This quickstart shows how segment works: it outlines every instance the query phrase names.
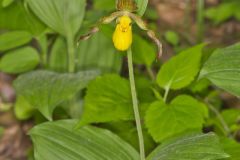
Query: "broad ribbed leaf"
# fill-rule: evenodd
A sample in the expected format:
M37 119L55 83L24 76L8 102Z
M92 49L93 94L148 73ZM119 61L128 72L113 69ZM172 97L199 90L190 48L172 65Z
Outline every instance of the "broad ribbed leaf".
M18 94L23 96L30 104L38 109L44 116L50 120L52 119L51 116L53 111L57 105L66 100L75 94L80 90L86 87L89 81L93 79L99 73L95 71L87 71L79 72L75 74L65 73L67 74L59 74L54 72L46 71L35 71L26 74L20 75L14 83L15 88Z
M31 41L32 37L30 33L23 31L14 31L12 32L8 32L0 35L0 51L3 51L8 50L13 48L18 47L27 43Z
M147 8L148 2L148 0L136 0L137 5L138 7L138 11L137 11L140 16L142 16L145 12Z
M86 126L78 130L73 130L73 129L77 121L73 120L63 120L65 121L50 122L39 125L33 128L30 133L32 139L34 144L34 150L35 160L114 160L139 160L139 156L136 150L117 136L107 130L89 126Z
M151 153L147 159L148 160L211 160L224 159L228 157L230 157L220 148L220 144L218 138L215 134L211 133L207 134L189 134L175 138L172 139L167 142L162 144L158 147Z
M42 33L46 28L46 26L35 16L30 12L27 11L23 3L25 3L23 1L15 0L14 1L11 5L5 8L2 7L3 0L0 0L0 29L9 30L22 30L27 31L33 35L38 35Z
M122 64L122 57L121 53L117 51L114 47L112 43L112 38L111 38L113 30L108 26L102 26L100 32L95 34L94 36L89 39L85 41L80 41L79 46L77 52L78 63L77 64L77 68L81 70L85 69L98 68L103 72L119 72L121 68Z
M39 55L35 49L30 47L25 47L23 48L17 49L6 53L1 59L0 62L0 71L13 74L21 73L29 71L35 68L39 63L40 59Z
M156 142L161 142L166 139L170 138L177 135L189 130L201 130L204 120L205 112L204 105L193 98L189 96L185 95L181 95L174 99L170 104L166 104L162 101L158 101L152 104L147 111L145 119L146 127L147 127L149 132L152 136Z
M78 30L79 30L84 16L86 3L85 0L28 0L28 3L33 12L47 25L54 30L59 33L65 36L74 36Z
M162 66L157 76L157 83L162 87L166 89L170 88L173 89L180 89L187 86L188 85L192 82L197 74L198 74L201 60L201 51L204 45L202 44L201 44L186 50L180 53L176 56L172 58Z
M68 59L67 55L68 56L66 40L62 37L58 37L52 47L49 59L49 68L52 70L60 72L66 72L67 70ZM87 53L88 52L84 53L87 54Z
M209 79L212 83L221 88L237 96L240 96L240 44L237 44L223 49L219 49L214 52L213 54L207 61L204 65L200 73L200 78L205 78Z

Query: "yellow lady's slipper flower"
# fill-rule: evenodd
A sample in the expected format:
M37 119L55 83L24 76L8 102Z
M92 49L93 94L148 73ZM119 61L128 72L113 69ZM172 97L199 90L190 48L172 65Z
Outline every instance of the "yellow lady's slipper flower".
M89 38L100 30L99 27L102 24L108 24L112 22L113 20L117 19L117 25L115 31L113 35L113 41L115 48L121 51L125 51L129 49L131 47L132 41L132 27L131 25L133 20L142 30L143 30L147 32L148 37L154 41L158 48L158 58L160 58L162 54L162 45L161 43L153 31L148 28L146 24L141 18L141 17L135 14L137 10L136 0L116 0L116 7L117 11L112 13L108 16L101 18L95 26L86 34L80 37L79 40L85 40Z
M132 21L128 16L124 15L124 16L119 17L117 25L115 31L113 35L113 41L115 48L121 51L125 51L128 50L132 43Z

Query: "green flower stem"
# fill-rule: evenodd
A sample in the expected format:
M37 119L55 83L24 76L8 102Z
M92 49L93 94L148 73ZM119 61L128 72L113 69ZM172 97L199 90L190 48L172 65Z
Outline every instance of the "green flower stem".
M74 73L75 71L75 51L74 42L72 36L68 36L67 39L68 56L68 69L69 73Z
M127 52L128 58L128 63L129 75L130 83L132 98L134 114L135 118L136 124L138 135L139 142L140 154L140 160L145 160L145 156L144 141L142 129L141 124L140 114L139 112L137 96L135 84L134 73L133 68L132 51L130 47Z
M216 116L223 128L224 129L223 132L225 135L225 136L232 137L230 128L229 127L224 119L217 109L208 102L208 100L205 100L206 103L208 107Z
M152 81L155 81L155 75L151 68L152 67L146 67L148 73Z

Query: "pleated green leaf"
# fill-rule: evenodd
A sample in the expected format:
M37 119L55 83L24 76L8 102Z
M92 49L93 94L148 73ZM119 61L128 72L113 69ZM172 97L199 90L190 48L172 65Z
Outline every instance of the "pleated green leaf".
M215 160L228 158L229 156L221 149L218 137L213 133L210 133L206 134L188 134L174 138L162 144L158 147L151 153L147 159L148 160Z
M61 36L57 38L52 47L51 52L49 58L49 69L54 70L52 71L63 72L67 72L68 68L68 59L67 44L65 40L65 39Z
M136 0L137 5L138 7L138 11L137 11L140 16L142 16L145 12L147 8L148 2L148 0Z
M59 33L65 36L74 36L76 33L80 28L84 15L85 11L86 1L84 0L28 0L28 3L33 12L47 25L54 30Z
M33 128L30 132L31 137L33 141L34 147L34 152L35 160L114 160L139 160L139 155L136 150L117 136L107 130L94 127L90 126L86 126L78 130L73 130L73 129L77 121L73 120L63 120L65 121L50 122L39 125Z
M85 71L74 74L67 73L63 74L47 71L36 71L27 73L20 76L15 80L14 85L16 90L18 94L23 96L30 104L38 109L47 119L51 120L52 113L57 106L59 104L64 101L68 99L79 91L87 86L88 82L98 75L98 72L94 71Z
M221 88L237 96L240 96L240 44L237 44L223 49L219 49L214 52L213 54L207 61L204 65L200 73L200 78L205 78L209 79L212 83Z
M121 69L122 65L122 54L114 48L113 43L112 45L112 40L111 35L112 37L113 30L111 27L102 25L99 33L97 33L89 39L85 41L80 41L79 46L77 50L77 54L76 56L78 61L77 66L77 68L81 70L86 69L97 68L101 70L103 72L114 72L119 73Z
M46 26L35 16L25 8L24 3L23 1L16 0L10 5L6 3L7 1L5 0L0 0L0 29L9 30L14 30L21 31L23 30L28 32L36 36L42 33L46 28ZM8 5L10 6L5 7L1 5L4 3L4 5ZM8 1L9 3L10 1L8 0Z

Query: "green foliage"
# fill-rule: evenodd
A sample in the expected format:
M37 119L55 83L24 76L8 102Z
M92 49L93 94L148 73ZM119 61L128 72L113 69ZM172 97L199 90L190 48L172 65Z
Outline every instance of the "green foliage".
M173 89L180 89L185 87L191 83L194 79L197 74L198 74L201 60L201 51L204 46L205 45L201 44L186 50L185 50L178 55L172 58L162 66L157 76L157 81L158 85L166 89L170 88Z
M124 120L131 120L134 118L133 115L131 95L129 82L125 79L115 74L108 74L97 78L89 84L85 98L84 106L83 110L83 114L78 125L78 127L91 123L99 123L115 121ZM141 77L137 77L136 80L137 87L137 91L143 93L139 97L140 106L141 114L143 115L147 109L150 102L154 101L154 97L151 91L151 84L148 80Z
M96 34L88 40L80 42L77 51L77 61L78 59L77 68L81 70L86 69L98 68L103 72L119 72L121 68L122 64L122 56L120 52L116 51L116 50L113 45L110 36L113 32L113 28L106 26L102 26L100 32Z
M9 52L1 58L0 63L0 71L13 74L21 73L29 71L33 69L38 65L40 60L39 55L35 49L31 47L25 47L23 48L17 49Z
M115 0L94 0L89 3L85 0L0 0L0 49L1 53L0 70L12 74L17 74L30 71L38 66L41 70L25 73L17 77L14 83L17 95L14 111L16 116L19 120L26 120L33 116L36 123L42 123L43 121L73 117L81 120L69 120L49 122L35 126L30 132L34 147L35 160L97 160L140 160L139 154L136 150L142 151L143 146L139 148L138 131L140 124L133 121L142 122L143 132L146 153L151 155L146 160L212 160L223 159L236 160L239 156L239 144L223 137L220 145L217 136L211 133L207 134L186 134L193 131L201 132L204 126L211 126L216 133L222 135L218 130L224 130L225 135L234 136L239 132L240 128L238 123L240 111L235 109L222 110L221 106L222 102L219 96L221 92L217 92L210 86L211 82L216 85L235 95L240 96L239 54L240 50L239 44L223 49L216 50L208 60L202 64L202 50L205 44L200 44L188 49L184 50L161 66L161 63L154 63L156 49L134 30L132 50L136 77L135 78L137 97L131 95L130 84L128 80L116 74L104 74L108 73L120 73L124 54L116 50L112 43L113 25L100 25L100 31L86 41L80 41L77 47L77 41L80 35L84 35L103 16L115 10ZM233 16L240 19L240 13L236 7L239 2L237 0L222 4L218 8L210 9L206 14L209 18L219 23ZM182 48L179 35L171 31L167 31L164 35L167 42L176 48ZM148 0L136 0L138 7L137 15L142 16L147 8ZM133 101L139 104L140 118L134 119ZM152 10L145 14L148 20L156 20L157 14ZM160 68L155 81L155 70L151 71L151 67ZM214 112L209 115L207 106L201 102L206 102ZM0 110L6 111L4 105L8 106L9 111L11 104L5 102ZM99 73L96 68L100 69L103 75L98 77ZM224 153L221 148L224 148L231 157ZM92 123L99 127L85 126ZM147 73L151 75L151 80L146 77ZM129 74L133 77L132 67ZM162 99L163 88L166 91ZM56 108L55 115L53 119L52 115ZM131 66L131 56L129 56L130 61L129 66ZM156 143L161 143L156 149ZM200 70L200 77L196 78ZM121 75L126 76L127 71ZM178 91L169 92L170 89ZM68 71L72 73L64 73Z
M67 37L71 36L72 37L76 34L80 27L84 16L86 3L85 0L70 0L72 1L66 0L27 0L28 3L33 12L37 15L39 19L41 19L44 23L55 31Z
M154 20L158 19L158 14L154 7L148 7L145 13L144 18L146 17L148 19Z
M231 157L226 160L239 160L240 154L239 149L240 151L240 144L234 140L233 139L225 138L221 138L220 140L222 147L226 153L230 155Z
M238 124L238 122L240 119L240 110L238 109L226 109L221 112L221 115L225 122L228 127L229 127L230 131L227 131L233 133L238 132L238 131L240 128L240 124ZM216 129L219 129L224 133L226 132L224 126L222 126L222 125L217 118L217 116L214 120L214 122ZM227 134L229 134L229 133L225 133ZM217 131L219 130L215 130Z
M94 0L94 1L93 5L94 9L98 10L111 11L115 10L115 2L116 4L115 0Z
M28 101L25 100L23 96L18 96L15 104L14 111L14 112L16 116L19 120L25 120L31 117L36 109L29 104Z
M31 34L25 31L14 31L10 32L7 32L0 35L0 51L4 51L18 47L30 42L32 38Z
M211 83L210 82L208 79L199 79L201 80L197 81L191 85L190 86L190 90L194 93L200 93L206 91Z
M7 7L12 4L15 0L2 0L2 7Z
M228 157L230 157L220 148L220 144L218 138L215 134L211 133L207 134L188 134L174 138L166 142L165 142L158 147L151 153L147 159L148 160L187 160L185 159L194 160L211 160L224 159Z
M138 7L138 11L137 11L140 16L144 16L143 15L145 12L147 8L148 2L148 0L135 0L137 4Z
M136 150L117 136L107 130L101 129L94 127L86 126L78 130L73 130L74 125L76 124L76 120L66 120L64 121L50 122L39 125L32 129L30 132L31 137L33 141L34 145L35 160L51 159L52 160L100 160L139 160L139 156Z
M136 149L138 150L139 148L139 144L137 136L137 130L135 124L131 121L120 121L116 122L111 122L100 125L100 127L103 127L117 134L121 138L130 144ZM150 153L155 147L155 143L150 135L148 134L146 129L144 129L143 131L145 150L146 154Z
M240 79L240 75L239 71L240 67L240 44L238 44L222 49L217 49L207 61L204 65L200 73L200 78L205 78L209 79L212 83L221 88L237 96L240 96L240 82L239 84Z
M179 37L177 33L173 31L167 31L165 34L165 38L167 42L174 46L177 46L179 43Z
M132 50L134 54L133 55L133 61L138 64L143 64L147 66L147 67L151 67L152 64L156 58L156 52L157 52L151 44L140 36L136 35L134 35L133 40Z
M36 36L40 34L45 30L46 26L40 21L30 12L25 8L23 2L21 1L14 1L14 3L7 7L3 8L2 5L0 5L0 29L9 30L22 30L27 31L32 34ZM0 0L0 4L4 3L3 2L3 0Z
M153 90L152 91L153 86L153 82L147 78L143 76L136 76L135 78L136 88L137 92L141 94L138 94L138 99L140 103L150 103L156 100L155 99L155 98Z
M89 84L86 97L85 98L84 112L78 125L79 127L89 123L94 123L114 121L123 120L128 120L133 119L132 106L132 104L129 83L127 80L117 75L106 75L102 77L99 77L95 80Z
M50 69L55 71L62 72L67 71L67 45L65 39L62 37L58 37L54 43L53 47L52 47L49 59L49 67Z
M216 24L220 24L220 23L225 21L232 17L234 17L239 20L240 20L240 12L239 7L240 3L237 1L233 1L231 2L221 3L219 6L213 7L207 10L205 14L206 17L212 20Z
M189 130L201 130L204 120L204 116L206 116L205 112L204 105L193 98L189 96L185 95L181 95L174 99L170 104L166 104L162 101L159 101L152 103L146 114L145 118L145 122L149 132L152 136L156 142L160 142L171 137L182 133Z
M54 72L46 71L37 71L24 74L18 77L14 84L17 94L23 96L30 104L41 112L48 120L52 120L51 116L53 112L57 105L66 100L67 100L79 91L87 86L88 82L94 78L98 73L95 71L87 71L79 72L75 74L65 73L67 74L59 74Z

